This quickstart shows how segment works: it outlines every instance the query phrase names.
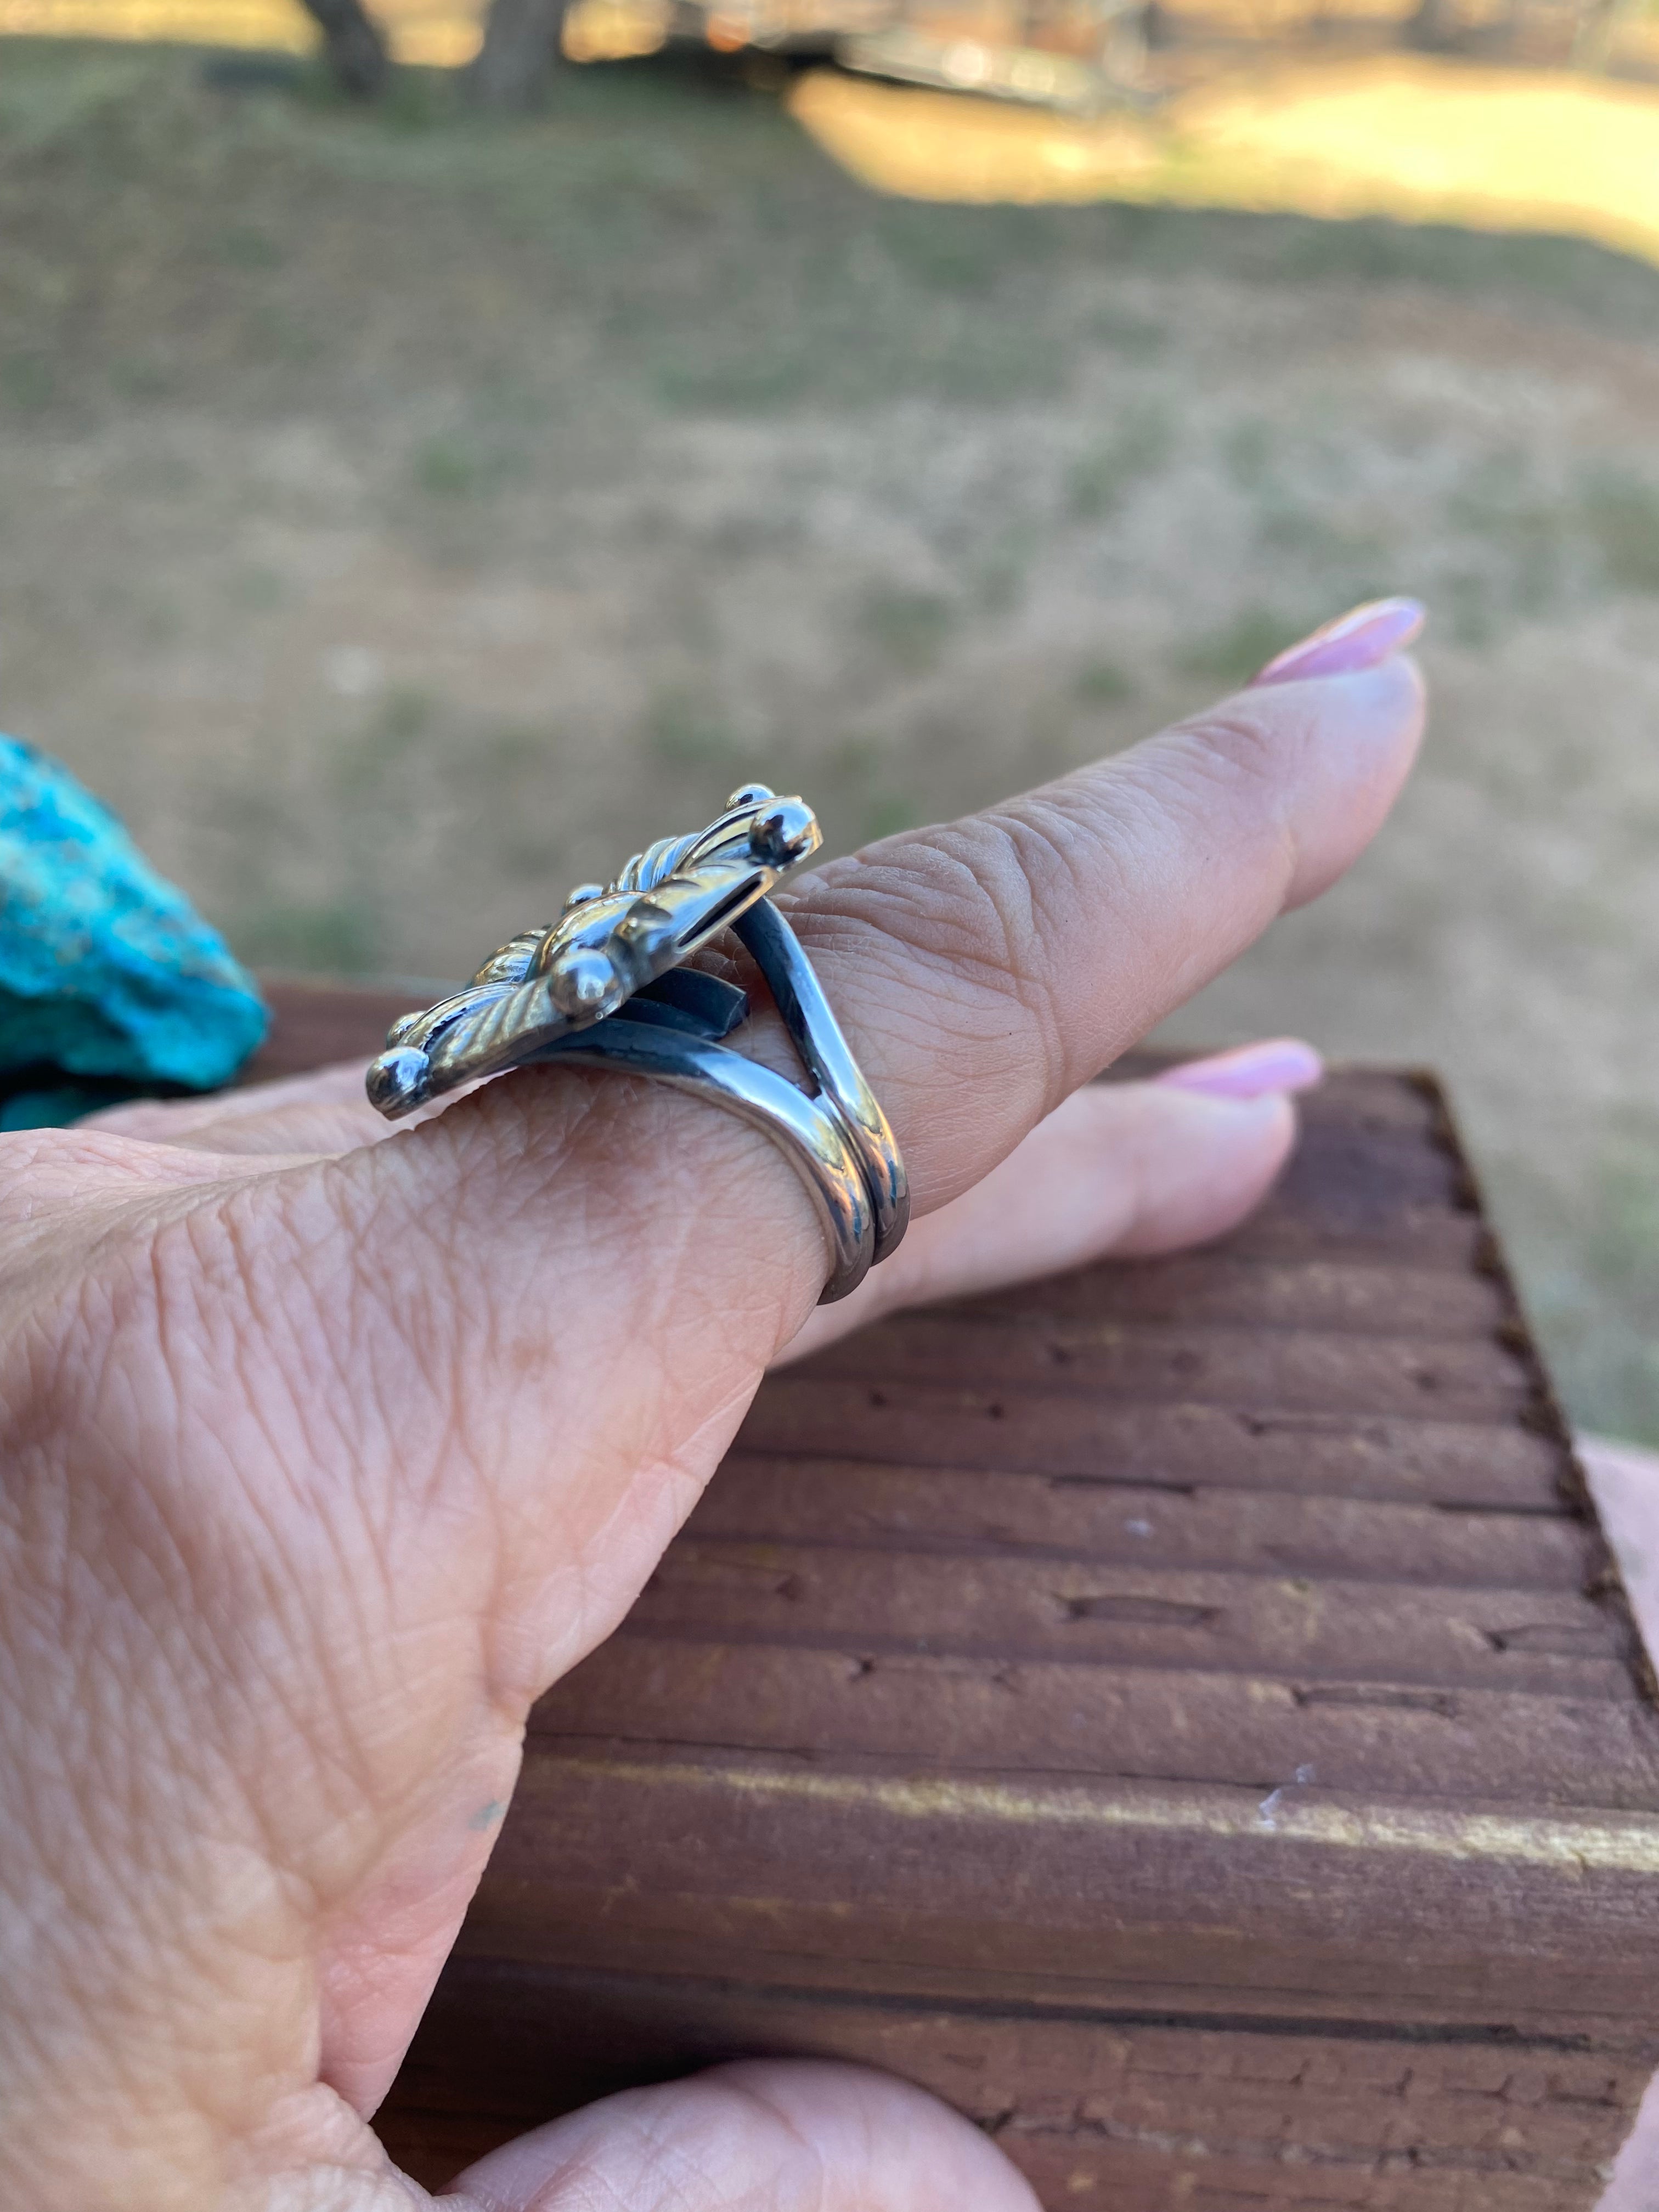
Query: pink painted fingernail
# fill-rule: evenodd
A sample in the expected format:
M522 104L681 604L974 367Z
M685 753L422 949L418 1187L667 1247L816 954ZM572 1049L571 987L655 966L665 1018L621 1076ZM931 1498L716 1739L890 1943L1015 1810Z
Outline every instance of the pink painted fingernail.
M1322 1080L1325 1068L1320 1054L1308 1043L1291 1037L1256 1042L1224 1053L1172 1067L1152 1079L1159 1085L1216 1097L1247 1100L1271 1093L1292 1093L1311 1089Z
M1420 603L1410 598L1396 597L1366 603L1326 624L1270 660L1252 681L1254 687L1358 672L1378 665L1413 641L1424 627L1427 613Z

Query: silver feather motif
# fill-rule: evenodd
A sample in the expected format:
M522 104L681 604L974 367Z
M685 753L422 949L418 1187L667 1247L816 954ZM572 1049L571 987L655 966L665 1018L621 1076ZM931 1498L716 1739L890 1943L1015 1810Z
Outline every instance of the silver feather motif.
M385 1050L368 1071L367 1094L380 1111L394 1119L464 1084L512 1066L562 1037L595 1025L710 941L817 850L822 836L812 811L798 798L778 799L763 784L749 784L732 793L720 816L701 832L656 842L631 858L610 884L578 886L556 925L521 932L489 957L465 990L393 1024Z

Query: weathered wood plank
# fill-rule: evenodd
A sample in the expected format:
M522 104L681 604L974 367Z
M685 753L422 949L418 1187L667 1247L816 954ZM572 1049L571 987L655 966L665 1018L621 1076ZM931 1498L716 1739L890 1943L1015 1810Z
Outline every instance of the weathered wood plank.
M1174 1324L1194 1329L1231 1325L1260 1332L1275 1329L1351 1330L1362 1335L1389 1336L1403 1331L1438 1343L1492 1338L1511 1320L1510 1302L1491 1276L1390 1261L1248 1259L1231 1241L1224 1249L1085 1269L933 1311L1000 1320L1032 1328L1080 1317L1093 1324Z
M1033 1549L1054 1557L1110 1559L1146 1566L1431 1582L1442 1587L1583 1589L1597 1571L1600 1553L1592 1534L1553 1491L1538 1509L1475 1512L1393 1500L1255 1490L1153 1487L1079 1478L733 1452L693 1512L687 1534L754 1541L870 1542L954 1552L975 1544L1006 1555Z
M453 2007L453 2038L481 2021L475 2064L465 2072L416 2060L394 2121L418 2178L436 2187L462 2163L516 2130L551 2072L578 2099L743 2051L797 2051L878 2063L933 2088L984 2125L1054 2204L1081 2203L1094 2212L1245 2212L1254 2207L1344 2208L1344 2212L1558 2212L1563 2203L1590 2203L1644 2081L1643 2063L1627 2057L1579 2056L1547 2041L1476 2037L1435 2045L1372 2029L1300 2037L1133 2020L1066 2019L933 2004L824 1999L735 1980L715 1986L665 1977L568 1973L549 2006L547 1985L507 1966L467 1961L437 1999L436 2027Z
M371 1057L380 1049L392 1021L420 1001L418 992L393 987L371 988L323 986L267 978L261 985L272 1016L271 1029L264 1044L242 1072L242 1082L260 1082L304 1073L339 1061Z
M867 1985L875 1967L918 1990L939 1976L959 1996L1066 1990L1079 2003L1136 2002L1169 2014L1190 2010L1194 1989L1232 1993L1231 2009L1291 2026L1316 2010L1321 1991L1345 2006L1389 2006L1395 2026L1467 2025L1553 2033L1565 2015L1592 2014L1659 2052L1652 1999L1659 1826L1651 1812L1413 1800L1291 1784L1267 1803L1259 1790L1173 1781L973 1773L839 1753L779 1757L638 1743L619 1746L538 1741L461 1940L465 1954L592 1966L653 1958L679 1972L771 1973L799 1985Z
M966 1371L983 1388L1040 1389L1060 1396L1330 1412L1452 1420L1505 1420L1524 1411L1534 1385L1527 1367L1489 1332L1483 1336L1442 1340L1406 1332L1407 1310L1396 1306L1391 1333L1371 1335L1305 1327L1291 1330L1177 1322L989 1318L968 1311L902 1315L867 1339L846 1340L803 1363L797 1372L811 1379L855 1379L862 1383L953 1382Z
M1241 1407L1075 1398L1044 1389L981 1388L976 1380L955 1383L823 1379L788 1369L766 1383L738 1434L738 1451L987 1471L1020 1471L1114 1486L1230 1489L1419 1502L1449 1509L1547 1512L1561 1503L1569 1461L1559 1440L1516 1420L1451 1422L1309 1407Z
M551 1692L532 1717L532 1739L567 1733L677 1746L688 1758L707 1745L817 1760L860 1756L933 1773L1097 1775L1105 1761L1121 1776L1232 1784L1265 1796L1302 1774L1329 1788L1455 1802L1471 1796L1502 1800L1514 1787L1518 1763L1543 1803L1642 1810L1652 1802L1656 1774L1645 1717L1633 1703L1444 1688L1389 1674L1342 1682L1204 1671L874 1651L849 1637L836 1648L799 1649L663 1638L629 1630Z
M991 1657L1012 1668L1049 1659L1342 1683L1383 1680L1452 1692L1474 1688L1632 1701L1631 1630L1620 1615L1585 1603L1581 1591L1468 1589L1300 1576L1261 1577L965 1553L892 1551L878 1544L799 1547L787 1541L714 1542L684 1537L667 1553L637 1602L624 1633L760 1644Z

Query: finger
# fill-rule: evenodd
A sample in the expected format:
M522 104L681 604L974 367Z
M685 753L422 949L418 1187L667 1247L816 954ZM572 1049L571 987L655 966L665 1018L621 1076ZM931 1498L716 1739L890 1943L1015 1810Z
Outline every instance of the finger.
M259 1141L260 1133L283 1121L297 1128L307 1117L328 1116L326 1126L347 1126L356 1142L368 1141L388 1128L364 1097L364 1063L353 1060L293 1076L198 1097L167 1100L143 1099L106 1109L85 1117L81 1126L106 1129L149 1142L181 1144L195 1149L304 1151L303 1145L270 1146Z
M1118 757L980 816L890 840L814 878L793 902L792 915L905 1152L918 1217L968 1190L1063 1099L1239 954L1279 914L1324 890L1370 842L1411 767L1424 721L1421 684L1410 663L1396 659L1370 669L1254 688ZM487 1239L556 1158L564 1183L609 1193L625 1182L631 1206L668 1155L679 1170L659 1194L663 1212L678 1224L693 1198L716 1240L729 1220L748 1239L757 1310L787 1293L770 1267L776 1251L811 1296L824 1261L806 1201L775 1153L747 1135L736 1151L709 1132L720 1111L700 1103L643 1107L608 1077L605 1106L584 1116L573 1103L574 1075L532 1072L493 1085L386 1156L434 1232ZM419 1185L441 1196L465 1157L471 1206L464 1224L444 1203L428 1214ZM635 1141L618 1126L626 1097Z
M1296 1118L1286 1091L1267 1084L1255 1095L1228 1096L1151 1082L1088 1085L1066 1100L975 1187L917 1224L890 1262L872 1273L852 1297L814 1310L783 1357L798 1359L889 1312L1077 1267L1110 1255L1146 1255L1205 1242L1225 1233L1255 1207L1276 1176L1293 1141ZM1270 1070L1304 1088L1317 1060L1303 1047L1301 1066ZM1208 1064L1213 1079L1239 1081L1238 1055Z
M983 815L891 840L811 879L793 903L791 914L894 1125L921 1211L969 1188L1053 1107L1237 957L1279 914L1323 891L1370 842L1408 772L1423 726L1420 684L1410 663L1395 659L1371 671L1251 690L1133 750Z
M755 2061L725 2067L679 2082L615 2096L520 2138L477 2164L453 2184L455 2212L586 2212L595 2205L626 2206L629 2212L1038 2212L1031 2188L980 2130L916 2087L856 2067L811 2061Z
M88 1115L79 1126L106 1129L149 1143L185 1147L198 1153L296 1155L335 1153L377 1141L392 1133L392 1126L368 1103L365 1091L366 1061L356 1060L305 1073L229 1090L204 1097L136 1101ZM408 1127L443 1109L441 1104L416 1110L404 1125Z
M325 1200L350 1251L326 1264L307 1219L307 1275L321 1304L311 1334L352 1340L355 1371L377 1379L340 1413L362 1456L412 1486L457 1437L510 1531L500 1551L520 1603L558 1629L501 1645L531 1660L523 1684L536 1690L617 1618L735 1431L760 1371L805 1321L825 1276L823 1237L799 1180L776 1149L719 1108L611 1075L534 1067L489 1084L426 1124L343 1161ZM1421 691L1414 671L1401 664L1250 690L1133 750L984 816L892 842L823 874L796 908L834 1005L910 1160L918 1218L969 1189L1066 1096L1238 951L1285 906L1311 896L1364 848L1407 772L1421 730ZM586 1607L549 1609L544 1579L550 1530L586 1559ZM603 1437L579 1451L570 1421L572 1377L605 1413ZM270 1243L239 1231L240 1265L264 1268ZM259 1291L270 1303L290 1295L286 1277ZM344 1320L326 1303L353 1293Z

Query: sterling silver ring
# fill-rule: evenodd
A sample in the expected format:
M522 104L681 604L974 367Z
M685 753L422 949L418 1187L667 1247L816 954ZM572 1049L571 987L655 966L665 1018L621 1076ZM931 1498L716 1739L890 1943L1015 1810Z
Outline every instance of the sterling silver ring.
M820 1303L842 1298L902 1241L910 1210L905 1168L887 1120L852 1054L803 947L769 894L819 848L822 835L811 808L753 782L732 793L720 817L700 834L659 841L631 859L611 884L578 885L553 927L525 930L493 954L463 991L396 1021L367 1076L368 1097L382 1114L395 1119L468 1083L532 1062L592 1066L648 1078L708 1099L749 1121L780 1146L802 1177L825 1231L832 1266ZM750 1012L749 994L738 986L684 963L728 928L740 939L763 977L812 1086L807 1091L724 1043Z

